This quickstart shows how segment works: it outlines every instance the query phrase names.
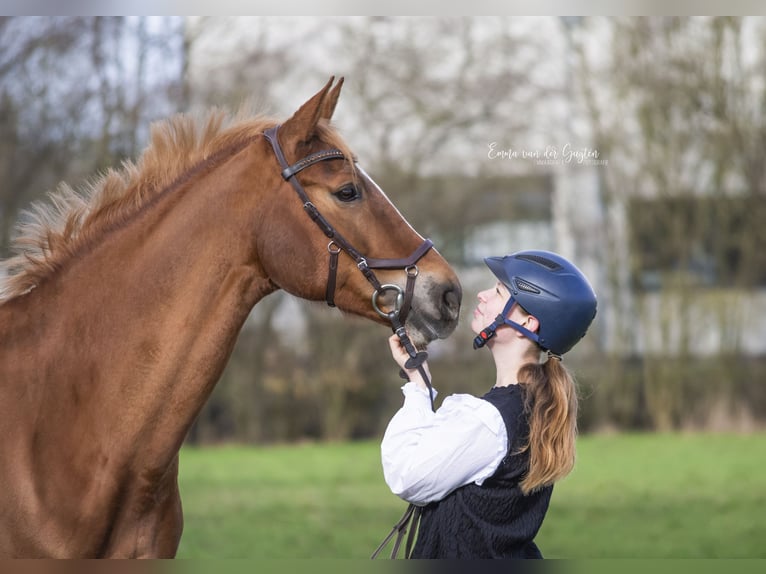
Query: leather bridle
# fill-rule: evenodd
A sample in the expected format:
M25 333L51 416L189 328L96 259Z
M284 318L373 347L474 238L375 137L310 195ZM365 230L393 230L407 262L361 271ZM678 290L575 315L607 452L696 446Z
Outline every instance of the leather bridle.
M327 304L333 308L338 263L340 252L345 251L355 262L357 267L374 289L371 300L373 308L380 316L390 321L393 329L410 357L405 364L406 369L417 369L428 388L432 410L434 410L434 392L423 364L429 355L424 351L417 351L407 335L404 325L411 307L418 270L417 263L433 246L431 239L425 239L407 258L393 259L365 257L344 238L324 217L310 200L299 180L294 176L302 170L321 161L346 159L342 151L334 147L313 153L289 165L278 141L279 124L263 132L265 137L270 144L282 169L281 174L285 181L289 181L300 199L307 214L330 240L327 247L329 254L329 269L325 297ZM396 534L396 539L391 557L395 559L408 527L411 531L406 544L405 558L410 556L414 535L423 509L410 504L401 520L395 524L391 532L372 555L374 559ZM405 289L395 284L381 284L374 272L375 269L404 269L407 277ZM389 291L395 292L393 310L387 311L381 308L378 298ZM403 370L399 374L405 379L409 378Z
M299 180L295 176L302 170L321 161L345 159L343 152L335 147L310 154L289 166L278 140L279 124L264 132L265 137L270 144L282 170L281 174L284 180L289 181L300 199L307 214L330 240L327 247L329 254L329 268L325 299L328 305L334 307L334 302L339 255L343 251L355 261L357 267L374 289L371 300L373 308L380 316L403 326L411 307L418 270L417 263L433 246L431 239L426 239L406 258L370 258L363 255L331 225L310 200ZM392 284L382 284L373 271L382 269L404 269L407 277L405 288ZM392 290L395 296L392 310L388 311L381 308L379 297Z

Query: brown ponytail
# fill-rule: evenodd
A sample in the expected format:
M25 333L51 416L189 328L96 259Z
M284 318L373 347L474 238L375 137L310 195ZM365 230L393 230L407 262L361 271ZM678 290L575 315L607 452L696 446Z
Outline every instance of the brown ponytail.
M575 458L575 440L577 432L577 410L578 404L574 378L558 357L549 357L548 361L542 364L531 363L523 366L518 373L518 381L526 390L525 409L528 415L530 432L527 444L522 447L519 452L530 451L529 471L520 485L523 492L527 494L539 488L550 485L567 475L573 469Z

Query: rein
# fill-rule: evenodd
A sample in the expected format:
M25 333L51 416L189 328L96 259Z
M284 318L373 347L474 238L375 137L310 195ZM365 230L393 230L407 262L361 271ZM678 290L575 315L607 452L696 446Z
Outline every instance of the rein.
M433 246L431 239L425 239L415 251L406 258L393 259L365 257L346 240L324 217L310 200L302 185L295 176L304 169L321 161L346 159L342 151L332 148L313 153L290 165L287 161L278 140L279 124L265 131L264 136L271 146L282 170L281 175L285 181L289 181L303 204L304 210L330 241L327 247L329 254L329 270L325 298L328 305L335 308L334 297L339 256L343 250L355 261L357 267L374 289L370 302L377 314L390 321L392 328L410 357L405 364L405 369L417 369L429 390L431 409L434 410L434 392L423 365L428 356L425 351L417 351L406 332L404 325L412 304L415 282L419 272L416 264ZM423 509L410 503L402 518L394 526L390 533L370 557L374 559L396 534L396 538L391 557L395 559L409 525L410 530L405 549L405 558L409 558L415 533ZM395 284L381 284L373 269L404 269L407 277L405 289ZM396 292L393 309L388 312L381 308L378 299L388 291ZM402 369L399 375L408 381L406 373Z

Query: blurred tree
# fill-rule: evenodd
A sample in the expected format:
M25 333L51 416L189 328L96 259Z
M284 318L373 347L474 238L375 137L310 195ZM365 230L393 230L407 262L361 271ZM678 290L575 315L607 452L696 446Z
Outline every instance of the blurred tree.
M10 233L19 210L64 179L76 186L99 169L117 165L124 157L135 157L145 143L150 121L175 112L180 83L181 20L177 18L144 18L17 17L1 19L0 26L0 143L3 152L0 158L0 256L6 256Z
M476 174L480 171L502 173L526 168L523 163L487 164L488 143L498 141L501 145L531 148L550 136L550 129L560 121L560 111L550 104L550 97L563 92L562 74L546 55L551 43L542 36L554 32L548 20L529 20L522 23L512 18L390 17L372 17L359 20L348 20L341 25L337 51L348 79L350 96L344 105L350 109L351 125L357 135L359 153L378 171L420 175L443 173Z
M4 47L0 55L0 145L3 149L0 158L0 254L5 256L11 230L19 209L42 192L39 187L48 187L66 167L70 158L60 143L64 136L61 129L53 130L59 106L50 110L44 105L40 105L43 99L50 98L51 88L41 78L55 74L47 54L58 53L64 58L76 49L85 22L80 19L69 19L64 26L37 19L3 18L0 22L0 44ZM47 165L50 171L40 168Z
M225 106L236 111L243 103L250 104L257 112L289 114L295 110L286 105L280 105L280 85L294 95L301 84L299 78L307 73L316 78L316 82L306 88L308 93L327 81L327 77L311 74L315 60L302 57L307 48L295 31L287 28L282 18L255 17L234 18L230 17L187 18L185 26L184 64L186 72L189 107L204 109L210 106ZM296 106L303 102L294 100ZM318 26L310 25L312 31Z
M601 198L610 219L602 229L605 265L609 270L609 296L616 323L612 336L619 341L602 380L617 394L626 375L623 357L643 352L641 385L633 387L636 409L645 404L651 427L668 429L699 422L699 410L712 414L715 403L728 403L731 425L736 425L756 381L748 381L741 349L746 298L753 288L764 286L766 239L761 222L765 208L763 155L766 142L766 54L762 49L766 32L762 19L722 18L628 18L620 19L590 19L573 35L583 103L592 127L595 145L610 157L610 169L602 171ZM695 366L706 352L718 353L717 368L703 377ZM609 39L612 51L605 52L588 40L595 34Z

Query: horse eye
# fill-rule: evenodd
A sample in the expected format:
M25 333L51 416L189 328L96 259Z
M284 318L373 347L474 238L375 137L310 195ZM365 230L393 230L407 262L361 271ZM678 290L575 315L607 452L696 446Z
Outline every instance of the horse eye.
M338 191L334 193L335 197L344 202L351 202L361 198L361 193L356 187L352 186L348 186L342 188Z

